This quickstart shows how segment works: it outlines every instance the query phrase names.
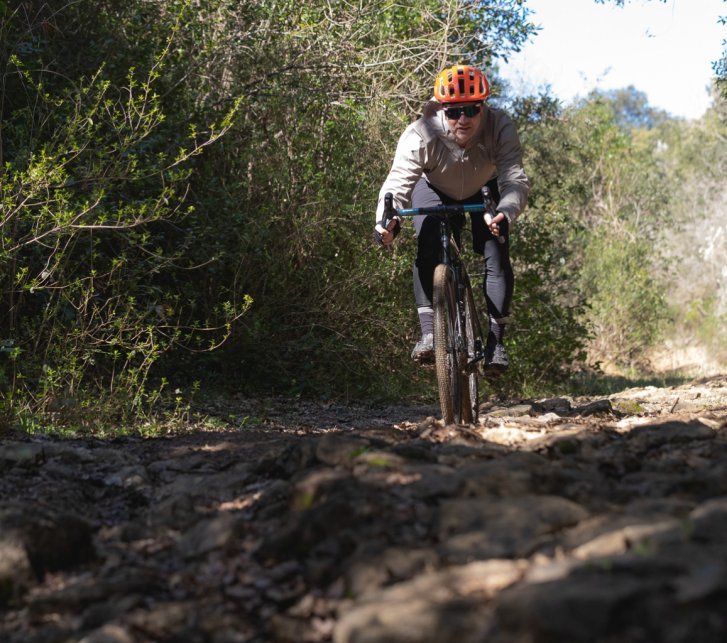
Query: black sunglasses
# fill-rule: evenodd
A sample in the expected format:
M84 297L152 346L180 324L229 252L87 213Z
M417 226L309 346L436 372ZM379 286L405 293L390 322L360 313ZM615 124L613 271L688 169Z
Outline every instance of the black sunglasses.
M481 105L466 105L468 106L445 108L444 111L446 118L453 120L458 120L463 114L470 119L480 113Z

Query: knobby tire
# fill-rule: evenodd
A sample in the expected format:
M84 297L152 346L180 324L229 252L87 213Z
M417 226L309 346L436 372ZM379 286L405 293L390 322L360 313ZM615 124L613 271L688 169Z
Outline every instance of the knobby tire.
M442 418L445 425L463 421L462 408L469 408L469 392L466 377L463 373L463 367L466 363L466 355L459 351L457 339L457 311L455 287L451 270L444 264L439 264L435 269L433 285L434 329L434 341L436 370Z

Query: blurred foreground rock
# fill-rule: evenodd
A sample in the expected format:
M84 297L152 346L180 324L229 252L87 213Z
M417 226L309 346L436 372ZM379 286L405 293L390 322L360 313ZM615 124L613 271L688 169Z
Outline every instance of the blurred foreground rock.
M727 634L727 379L719 377L672 389L634 389L601 399L522 400L483 408L478 425L445 428L433 418L436 408L371 409L330 405L271 406L266 425L172 438L68 441L20 440L0 442L0 641L11 643L272 642L484 642L723 642ZM227 401L226 416L236 414L235 401Z

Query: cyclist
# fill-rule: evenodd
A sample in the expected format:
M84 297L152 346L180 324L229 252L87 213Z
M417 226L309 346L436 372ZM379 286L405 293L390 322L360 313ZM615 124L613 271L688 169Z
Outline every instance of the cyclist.
M513 122L505 112L484 104L490 93L489 81L480 70L468 65L456 65L442 71L436 78L433 97L425 106L421 117L407 127L399 139L392 167L380 191L376 218L377 222L382 220L384 195L390 191L396 208L482 203L482 186L489 185L498 212L488 227L482 213L471 214L474 251L484 255L485 275L483 284L490 322L485 354L484 371L496 374L508 368L508 358L503 339L510 310L514 280L509 254L509 229L526 204L530 186L523 167L520 142ZM439 224L435 217L418 215L414 220L417 242L417 253L413 268L414 292L422 335L412 352L412 357L421 363L433 360L433 318L432 295L434 270L439 259ZM384 245L391 245L400 228L400 222L396 218L385 229L377 223L375 230ZM463 215L452 219L452 229L458 244L464 219Z

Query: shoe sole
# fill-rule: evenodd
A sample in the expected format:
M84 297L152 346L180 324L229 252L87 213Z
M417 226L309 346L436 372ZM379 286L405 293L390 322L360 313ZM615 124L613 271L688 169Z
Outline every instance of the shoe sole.
M435 359L434 352L429 353L425 353L411 357L416 362L422 364L430 364L434 363Z
M483 367L483 377L490 379L496 379L500 377L507 371L508 367L506 366L491 365Z

